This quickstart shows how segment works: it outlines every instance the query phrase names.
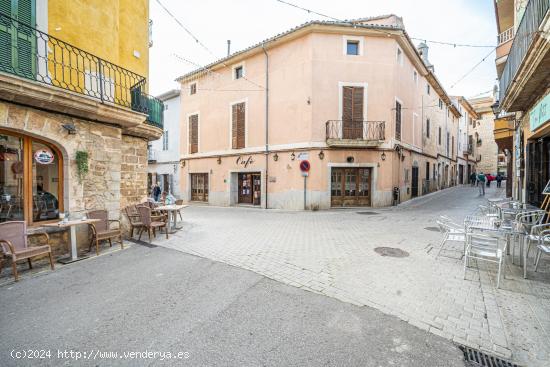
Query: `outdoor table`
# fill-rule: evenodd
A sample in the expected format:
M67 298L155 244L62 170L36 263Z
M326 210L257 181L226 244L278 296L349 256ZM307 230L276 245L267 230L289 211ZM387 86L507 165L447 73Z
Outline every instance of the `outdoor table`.
M155 210L162 211L166 211L168 214L168 229L169 233L173 233L178 229L182 229L177 227L177 217L178 211L182 209L187 207L187 205L180 205L172 204L170 205L162 205L155 208Z
M68 258L59 259L58 261L65 264L77 261L82 259L86 257L78 257L77 249L76 232L76 226L84 224L89 224L101 221L98 219L82 219L78 220L72 220L64 222L60 221L56 223L46 223L41 226L48 227L53 227L65 229L70 228L70 257Z

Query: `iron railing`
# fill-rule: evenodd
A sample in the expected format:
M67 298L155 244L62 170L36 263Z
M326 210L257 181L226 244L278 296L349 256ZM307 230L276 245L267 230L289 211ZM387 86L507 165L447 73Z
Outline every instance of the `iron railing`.
M354 140L377 141L385 140L385 121L356 121L330 120L326 122L326 139L335 139L339 140L344 139Z
M163 102L145 93L146 78L124 68L96 56L57 38L16 20L0 12L0 71L81 94L98 100L102 103L119 105L148 115L147 122L151 124L162 128L163 122L162 116Z
M517 72L524 58L527 53L534 38L539 29L542 21L545 17L550 8L550 0L530 0L526 7L523 17L517 30L502 74L499 82L500 86L499 100L503 101L510 86L514 80Z

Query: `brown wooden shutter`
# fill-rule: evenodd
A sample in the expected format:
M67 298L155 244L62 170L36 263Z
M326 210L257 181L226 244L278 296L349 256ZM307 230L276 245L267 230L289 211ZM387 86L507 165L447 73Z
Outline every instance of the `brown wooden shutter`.
M353 118L353 88L351 87L343 87L343 111L342 120L345 121L351 121Z
M363 119L363 102L364 88L362 87L354 87L353 90L353 101L352 108L353 106L352 117L353 121L362 121Z
M396 138L397 140L401 140L401 105L400 103L396 101L396 109L395 107L396 113Z
M245 147L245 103L244 102L232 105L232 149L240 149Z
M352 87L346 86L343 87L342 116L342 129L344 139L360 139L363 135L363 103L364 87Z
M190 153L197 153L198 151L198 115L193 115L189 117L189 127L190 147Z

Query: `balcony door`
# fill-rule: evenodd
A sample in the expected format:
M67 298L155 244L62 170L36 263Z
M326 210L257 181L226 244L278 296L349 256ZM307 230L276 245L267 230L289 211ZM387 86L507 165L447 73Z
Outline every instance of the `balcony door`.
M364 93L364 87L348 86L344 86L342 92L342 135L343 139L363 139L363 127Z

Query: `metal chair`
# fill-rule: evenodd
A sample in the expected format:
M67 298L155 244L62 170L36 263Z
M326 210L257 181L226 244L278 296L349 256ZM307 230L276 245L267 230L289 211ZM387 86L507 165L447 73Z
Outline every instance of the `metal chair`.
M32 265L31 258L36 256L48 254L51 268L53 270L55 269L52 256L51 249L49 245L49 236L45 233L39 233L28 235L27 234L25 221L12 221L8 222L0 223L0 249L3 253L3 255L11 257L12 263L12 269L15 281L19 281L16 262L20 260L27 260L30 269L32 269ZM28 246L27 238L31 236L38 236L38 235L46 237L46 245L34 246ZM0 272L1 272L3 265L2 257L0 257Z
M497 285L498 289L500 285L500 277L502 268L505 263L505 252L506 244L501 248L500 244L501 240L500 238L474 232L466 232L466 248L464 258L464 279L466 279L466 272L471 259L475 259L477 261L483 261L498 264Z
M524 245L525 240L531 232L532 227L536 226L541 224L544 217L546 213L544 210L536 210L532 211L529 211L516 214L514 233L514 241L512 241L512 259L515 259L515 254L516 244L519 244L519 248L520 264L522 264ZM524 264L524 277L526 277L526 271L527 267Z
M550 230L545 230L540 233L539 241L537 247L538 252L537 252L535 264L535 272L537 271L541 256L544 252L545 255L550 255Z
M437 222L441 232L444 237L442 241L436 257L437 258L440 254L444 246L449 242L457 242L462 243L465 250L465 233L464 228L450 220L450 218L442 216Z

